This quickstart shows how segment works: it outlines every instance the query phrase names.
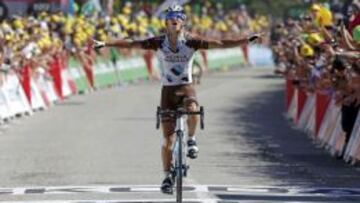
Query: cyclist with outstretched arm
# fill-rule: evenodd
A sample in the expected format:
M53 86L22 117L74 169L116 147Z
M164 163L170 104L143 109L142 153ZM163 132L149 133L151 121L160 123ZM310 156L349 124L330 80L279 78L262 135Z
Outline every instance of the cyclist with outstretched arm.
M258 40L261 38L259 34L252 35L246 38L234 39L209 40L198 36L193 36L186 33L184 28L186 17L182 7L178 5L173 5L167 10L166 19L166 32L162 35L143 40L117 40L104 42L94 41L94 48L109 47L130 48L149 49L157 51L158 56L163 68L161 76L162 87L161 96L161 103L160 105L162 109L175 110L182 104L187 111L193 112L198 110L198 103L196 97L196 93L192 83L192 66L194 53L199 49L226 48L237 47L244 44ZM173 184L170 172L172 157L172 147L174 135L174 131L176 124L174 119L169 117L163 116L161 120L164 139L163 141L161 153L165 177L162 183L161 188L162 192L167 193L172 193L173 188ZM188 156L194 160L199 152L195 139L195 132L198 121L198 116L188 116L187 124L188 126Z

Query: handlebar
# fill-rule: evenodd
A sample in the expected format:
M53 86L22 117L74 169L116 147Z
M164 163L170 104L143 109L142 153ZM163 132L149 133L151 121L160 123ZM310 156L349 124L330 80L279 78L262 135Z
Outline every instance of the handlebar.
M200 111L196 111L192 112L186 111L182 109L172 110L164 110L160 108L162 107L157 107L156 118L156 129L159 129L160 125L160 119L161 115L166 115L177 118L182 116L185 115L200 115L200 127L203 131L204 127L204 107L202 106L200 106Z

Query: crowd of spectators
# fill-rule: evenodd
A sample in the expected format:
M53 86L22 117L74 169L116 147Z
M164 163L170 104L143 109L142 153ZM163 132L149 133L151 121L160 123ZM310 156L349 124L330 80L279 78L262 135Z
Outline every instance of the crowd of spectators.
M302 15L300 19L293 19L289 18L282 22L275 24L272 32L271 41L274 59L277 66L276 73L284 75L287 79L292 80L294 85L305 90L309 93L316 93L325 94L335 98L337 105L341 106L342 118L342 127L346 134L346 143L348 143L359 110L360 102L360 1L354 0L350 5L334 5L314 4ZM340 12L343 10L347 12Z
M97 55L107 55L129 57L140 52L131 50L105 50L101 53L91 49L92 38L103 41L112 38L126 38L139 39L153 36L163 32L164 28L164 23L161 16L154 15L159 6L155 4L136 4L131 1L127 1L118 9L114 9L112 15L100 14L102 13L84 14L78 13L74 15L69 15L60 12L54 13L49 13L43 12L25 16L11 16L0 23L0 56L1 72L5 73L10 70L19 70L26 64L30 65L33 70L39 70L43 71L47 69L52 60L60 58L66 62L71 57L75 57L82 64L85 71L92 68ZM269 24L267 18L263 16L256 16L250 17L245 6L240 6L233 9L225 9L221 3L214 4L205 0L205 4L195 12L196 7L192 4L184 5L185 10L189 18L187 29L192 32L213 38L230 37L228 33L239 35L251 32L256 32L267 28ZM202 53L203 56L206 60L206 53ZM152 53L147 56L153 57Z

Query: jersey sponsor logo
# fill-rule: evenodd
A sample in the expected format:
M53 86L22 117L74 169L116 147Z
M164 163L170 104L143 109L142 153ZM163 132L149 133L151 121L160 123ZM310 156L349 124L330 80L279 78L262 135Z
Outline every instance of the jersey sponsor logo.
M167 75L165 76L167 81L171 83L172 81L173 83L173 80L171 76L169 75Z
M176 54L178 55L166 55L165 60L165 61L174 63L179 62L188 62L189 60L189 59L186 55L182 55Z
M175 76L177 76L181 75L184 71L185 68L183 66L179 65L177 65L173 66L170 70Z

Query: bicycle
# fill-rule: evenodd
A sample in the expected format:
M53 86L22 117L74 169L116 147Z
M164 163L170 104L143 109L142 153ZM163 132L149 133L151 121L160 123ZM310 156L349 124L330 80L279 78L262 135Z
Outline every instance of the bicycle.
M176 139L172 149L172 154L173 158L172 161L172 165L170 173L172 177L176 184L176 203L182 203L182 193L183 177L186 177L190 166L186 164L186 158L185 154L186 150L186 145L184 137L185 133L185 116L190 115L200 115L200 127L203 131L204 127L204 106L200 106L200 111L192 112L185 111L183 108L179 108L176 110L163 110L159 107L157 107L156 120L156 129L159 129L160 125L160 117L163 115L169 116L176 119L176 127L175 129Z

